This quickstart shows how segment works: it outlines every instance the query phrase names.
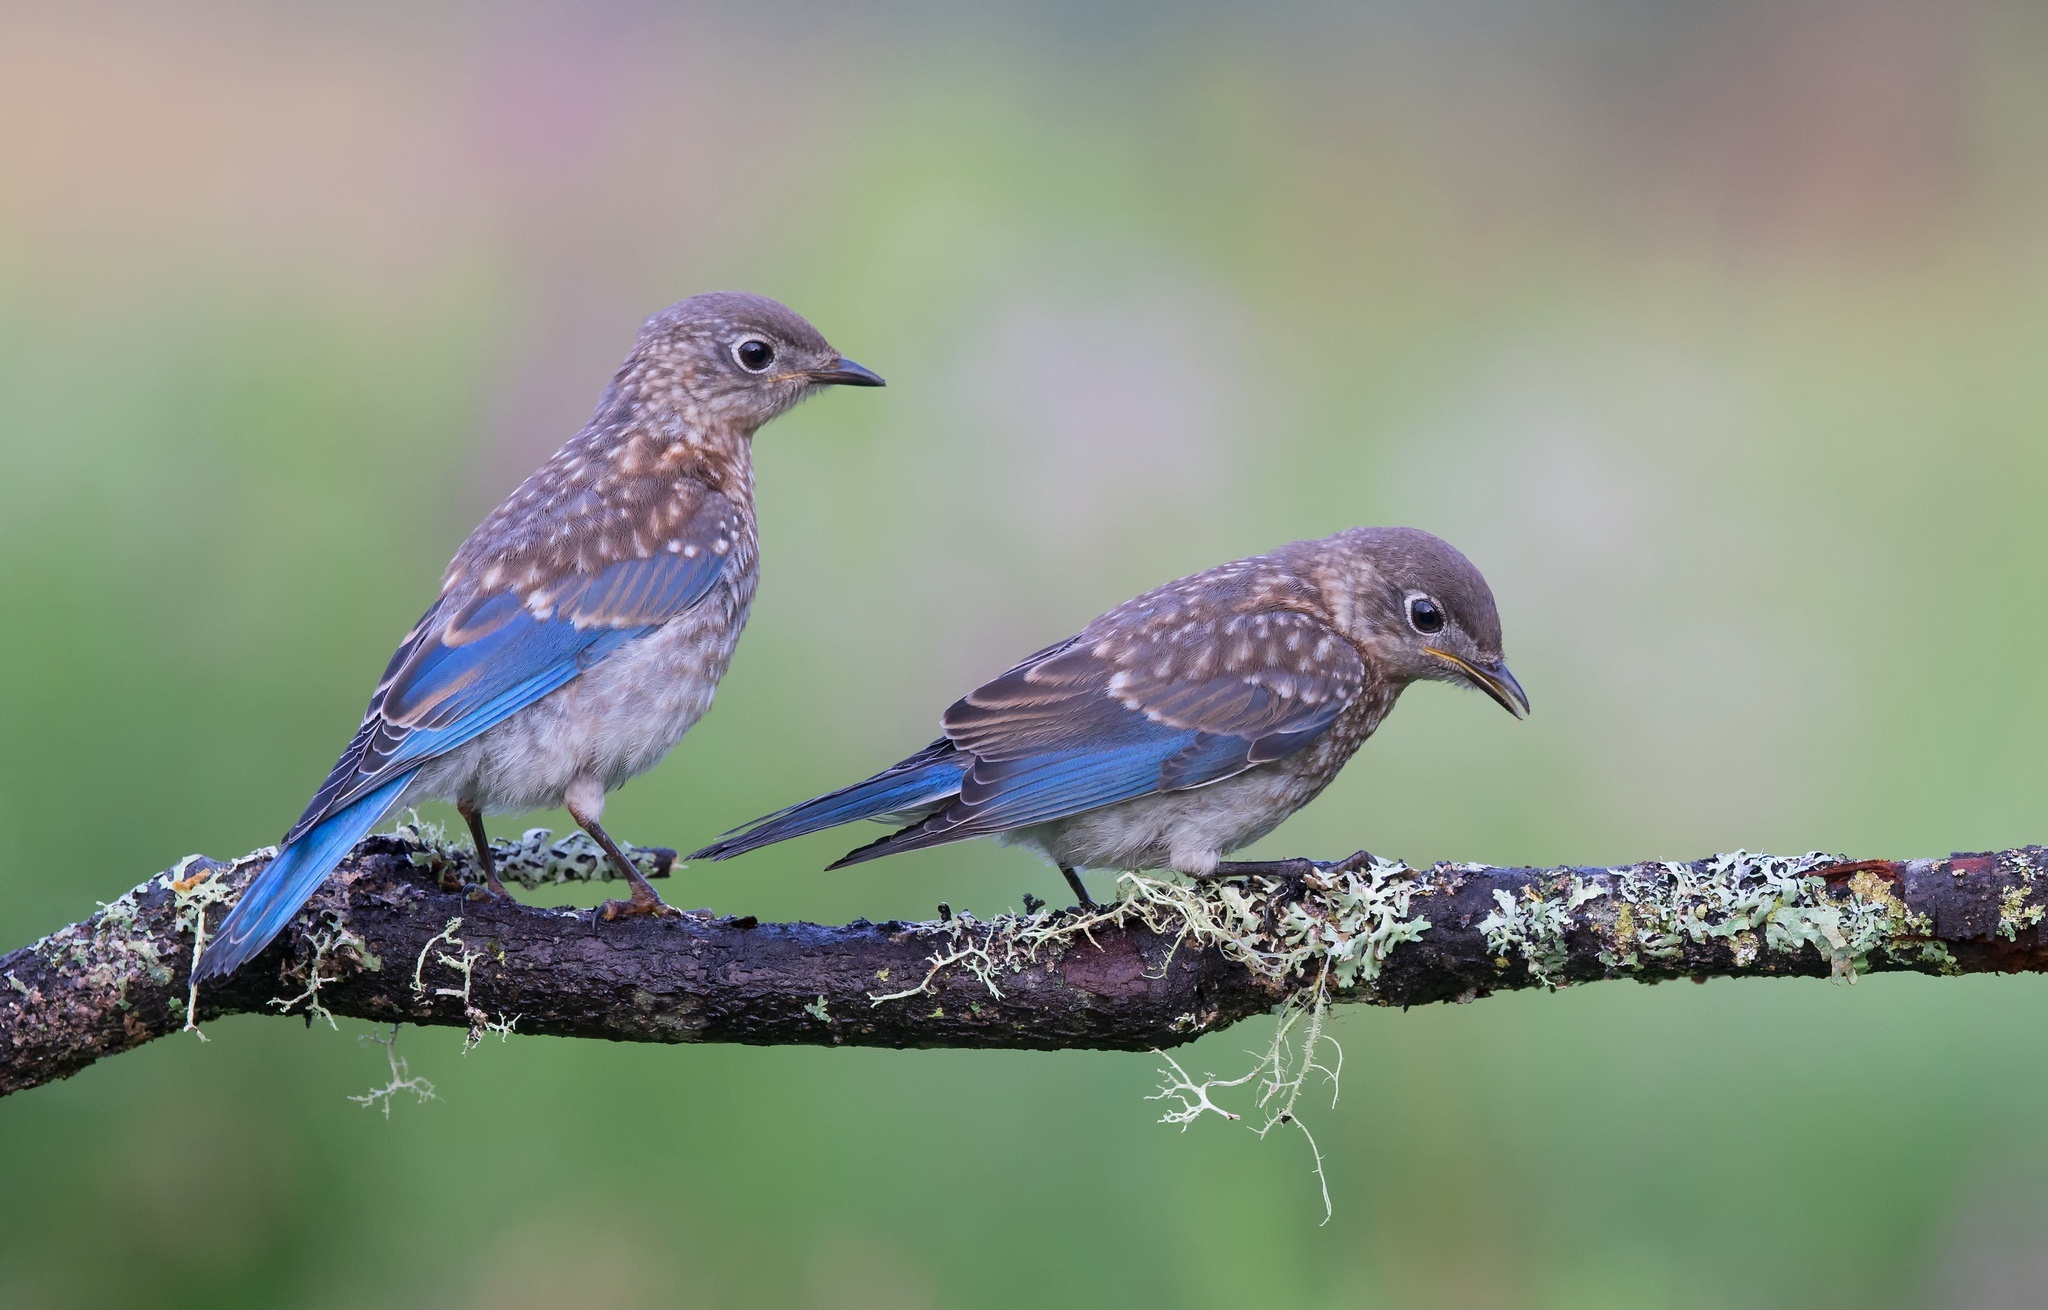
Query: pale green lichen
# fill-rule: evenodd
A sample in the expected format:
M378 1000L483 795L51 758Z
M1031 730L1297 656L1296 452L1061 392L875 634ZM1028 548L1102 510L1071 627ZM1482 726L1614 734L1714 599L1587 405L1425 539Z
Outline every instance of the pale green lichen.
M1827 881L1813 872L1843 861L1818 851L1801 857L1771 857L1737 851L1691 865L1667 864L1651 866L1665 875L1661 878L1623 871L1617 892L1635 907L1638 940L1645 956L1668 959L1681 954L1684 941L1705 942L1761 931L1765 949L1793 954L1810 945L1829 961L1832 976L1847 981L1868 970L1874 954L1929 935L1932 926L1921 916L1911 915L1884 881L1868 871L1860 871L1849 881L1847 898L1831 894Z
M423 973L429 955L437 944L445 941L461 950L460 941L456 935L462 922L461 917L453 917L448 920L441 931L426 941L418 956L412 982L412 992L417 996L424 993L426 985L423 979Z
M276 848L265 848L227 866L222 866L202 855L188 855L159 877L173 896L173 927L176 932L191 935L193 942L192 959L196 965L203 953L206 940L206 910L233 901L235 894L229 880L218 875L236 868L249 860L271 858ZM197 1025L198 979L194 968L183 1005L183 1031L191 1032L203 1042L207 1040Z
M516 1030L516 1024L524 1017L523 1013L514 1015L502 1020L491 1020L486 1017L479 1028L473 1026L470 1036L465 1043L465 1054L479 1044L485 1034L496 1034L503 1045Z
M460 975L462 983L460 988L436 988L435 995L458 998L467 1010L470 1006L474 967L485 958L483 953L470 950L466 945L458 942L458 946L462 952L459 957L443 953L437 954L437 962Z
M1519 897L1495 891L1496 911L1480 924L1501 968L1519 955L1533 979L1549 987L1567 984L1560 972L1569 959L1568 934L1591 925L1606 938L1598 957L1610 977L1683 960L1687 945L1726 943L1737 968L1755 967L1768 953L1794 954L1811 945L1829 964L1834 978L1854 981L1882 953L1898 959L1953 966L1945 947L1931 941L1932 923L1905 907L1884 877L1862 868L1846 881L1846 895L1834 890L1818 872L1847 862L1823 853L1780 858L1735 851L1694 863L1662 862L1586 874L1560 874L1525 887Z
M425 1078L410 1075L407 1060L396 1053L395 1046L399 1025L394 1023L388 1034L359 1034L358 1042L369 1042L383 1047L388 1061L389 1077L385 1085L361 1095L350 1095L348 1099L367 1108L379 1108L385 1118L389 1119L392 1100L399 1092L412 1092L419 1103L438 1099L434 1085Z
M2038 926L2048 912L2048 907L2031 903L2038 874L2031 862L2022 858L2009 858L2013 853L2008 852L2001 855L2001 863L2006 864L2021 881L2001 895L1998 934L2007 941L2016 941L2019 930Z
M946 970L962 970L1000 999L1005 976L1036 966L1051 967L1098 928L1140 926L1173 942L1214 949L1273 984L1281 999L1274 1038L1251 1070L1231 1078L1194 1077L1169 1057L1158 1097L1175 1103L1163 1120L1183 1127L1211 1113L1238 1118L1215 1098L1228 1089L1256 1086L1261 1132L1292 1122L1303 1091L1320 1075L1336 1082L1339 1065L1323 1024L1335 999L1383 1000L1376 987L1389 952L1430 930L1417 899L1454 889L1463 875L1495 872L1480 866L1441 864L1420 877L1403 864L1375 862L1354 872L1334 870L1305 878L1299 891L1269 878L1194 885L1126 873L1118 903L1080 912L1032 913L983 922L963 913L938 925L942 945L915 986L869 997L877 1005L926 993ZM1499 969L1521 959L1531 980L1550 988L1567 985L1574 944L1589 930L1599 939L1598 959L1607 977L1665 973L1686 960L1688 946L1724 944L1736 969L1762 968L1812 947L1837 979L1850 981L1884 959L1951 969L1955 964L1927 917L1912 912L1879 873L1818 852L1790 859L1735 851L1692 864L1668 862L1608 870L1558 870L1515 891L1494 890L1494 908L1478 925ZM2020 900L2011 914L2016 924L2029 926L2045 916ZM1206 1020L1192 1013L1175 1016L1174 1032L1198 1033Z
M1250 1071L1228 1079L1206 1073L1200 1081L1193 1079L1180 1064L1164 1051L1155 1052L1169 1067L1160 1071L1165 1080L1149 1100L1177 1100L1158 1121L1185 1128L1212 1112L1230 1122L1243 1118L1214 1100L1213 1093L1257 1083L1256 1104L1265 1117L1253 1129L1263 1139L1275 1126L1292 1125L1300 1130L1312 1153L1312 1168L1320 1188L1327 1223L1334 1214L1323 1159L1314 1135L1296 1114L1297 1105L1313 1074L1322 1074L1330 1083L1333 1110L1338 1099L1342 1061L1342 1047L1324 1031L1329 997L1318 986L1307 997L1295 992L1281 1007L1272 1040ZM1320 1053L1326 1048L1337 1053L1334 1065L1323 1064Z
M590 835L578 829L557 839L549 828L527 829L517 841L502 840L491 842L494 867L501 881L531 889L544 885L617 880L623 877ZM470 882L482 882L483 875L471 844L451 841L442 827L423 821L414 813L391 834L416 848L409 858L415 866L450 874ZM621 849L644 875L656 876L674 861L673 853L622 842Z
M963 969L1000 999L1002 977L1042 963L1049 968L1098 928L1140 926L1180 947L1212 948L1271 983L1281 996L1273 1037L1250 1071L1234 1078L1194 1080L1168 1056L1165 1083L1154 1099L1179 1099L1161 1120L1184 1127L1211 1111L1235 1120L1210 1094L1255 1083L1261 1137L1283 1123L1299 1127L1309 1142L1328 1214L1329 1197L1320 1152L1295 1110L1314 1074L1329 1077L1334 1105L1341 1055L1326 1063L1325 1052L1338 1050L1324 1028L1330 1002L1346 993L1372 997L1386 959L1398 945L1419 939L1432 925L1412 912L1413 900L1428 889L1405 864L1375 860L1356 869L1339 867L1309 875L1297 885L1264 878L1192 885L1128 873L1119 880L1120 901L1081 912L1035 912L984 923L965 913L942 922L946 946L931 957L927 974L915 987L869 997L875 1005L923 994L943 971ZM1206 1020L1192 1012L1174 1020L1173 1031L1200 1031Z
M324 1020L332 1030L339 1030L334 1016L319 1000L320 987L338 980L339 974L324 972L345 959L356 968L381 971L381 960L362 937L349 928L339 915L329 911L320 915L324 921L308 937L312 953L303 965L294 964L287 972L297 971L305 984L301 992L289 998L273 998L267 1003L287 1015L303 1002L307 1016Z
M487 951L474 951L457 935L463 921L459 916L449 919L441 930L423 945L416 960L411 989L415 996L423 995L427 988L424 973L430 955L442 966L454 972L461 980L461 987L436 987L433 995L459 999L469 1024L461 1051L466 1057L490 1034L496 1034L502 1043L511 1035L523 1014L496 1020L471 1000L475 967L489 958L503 959L503 950L492 943ZM435 947L444 941L461 953L455 955L435 951Z
M826 997L820 993L813 1002L802 1007L803 1012L810 1015L819 1022L829 1024L831 1020L826 1003Z
M1510 952L1522 954L1533 978L1547 986L1561 985L1560 973L1570 958L1567 937L1579 909L1589 901L1608 895L1608 888L1574 875L1562 879L1554 894L1546 896L1535 883L1525 888L1520 899L1498 888L1492 893L1497 908L1479 924L1489 948L1495 952L1497 965L1505 968Z
M142 896L171 875L165 874L101 905L99 913L84 923L71 925L45 937L30 948L58 972L103 996L116 1011L131 1010L130 988L140 981L164 987L175 974L151 924L145 919ZM27 989L16 979L9 977L14 990L33 1000L39 999L39 989ZM172 1001L173 1013L190 1007Z
M1053 960L1103 927L1140 926L1175 943L1215 949L1269 981L1296 986L1325 971L1336 990L1371 989L1388 954L1399 944L1419 938L1430 926L1426 919L1409 916L1412 900L1426 889L1402 863L1375 863L1370 869L1313 874L1302 881L1298 898L1280 880L1262 879L1191 885L1126 872L1119 881L1120 901L1077 912L1042 911L985 922L964 911L939 924L947 946L929 959L927 974L912 988L869 996L874 1005L922 994L946 969L963 968L1000 1000L1002 976Z

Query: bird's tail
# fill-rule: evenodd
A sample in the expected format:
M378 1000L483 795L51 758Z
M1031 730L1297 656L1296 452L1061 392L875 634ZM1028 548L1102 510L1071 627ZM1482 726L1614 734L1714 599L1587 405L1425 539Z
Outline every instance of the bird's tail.
M719 841L690 855L689 859L723 860L778 842L861 819L885 819L900 815L913 815L957 795L969 761L957 753L950 742L942 739L889 769L859 783L801 803L748 823Z
M265 948L283 929L347 852L383 818L414 774L411 770L326 818L284 847L251 883L213 937L206 942L203 955L193 971L195 981L227 976Z

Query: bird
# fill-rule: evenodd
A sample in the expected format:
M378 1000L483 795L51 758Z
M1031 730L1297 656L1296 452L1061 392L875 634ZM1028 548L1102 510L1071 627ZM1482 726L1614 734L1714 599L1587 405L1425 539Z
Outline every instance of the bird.
M599 823L607 793L658 763L708 709L749 613L759 575L751 442L757 429L823 387L885 385L881 376L843 356L809 323L776 300L726 291L692 296L648 318L587 424L482 521L453 557L435 600L394 653L354 737L298 820L209 941L194 971L195 981L230 975L277 936L346 853L389 812L427 800L452 801L471 832L490 896L503 896L483 821L486 814L564 806L627 881L632 895L603 905L602 917L674 914Z
M888 855L986 836L1035 851L1058 868L1083 907L1093 906L1080 870L1168 870L1200 880L1259 874L1288 876L1330 866L1302 860L1226 862L1223 857L1265 836L1327 786L1415 681L1435 680L1477 687L1520 720L1530 702L1505 662L1496 600L1479 570L1453 546L1425 531L1402 527L1358 527L1218 566L1160 586L1103 614L1074 636L1036 652L952 704L941 717L942 735L923 749L863 781L756 819L688 858L719 860L862 818L903 826L828 865L835 870Z

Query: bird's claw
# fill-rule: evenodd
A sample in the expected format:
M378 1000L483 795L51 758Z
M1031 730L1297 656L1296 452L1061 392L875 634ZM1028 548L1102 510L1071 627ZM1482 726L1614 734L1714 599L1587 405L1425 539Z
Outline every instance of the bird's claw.
M1376 857L1369 851L1361 849L1349 856L1337 861L1313 861L1316 872L1326 874L1342 874L1368 872L1376 862Z
M1320 861L1303 858L1269 861L1226 862L1205 873L1190 875L1197 881L1210 881L1246 877L1264 877L1298 882L1310 876L1363 872L1371 868L1376 858L1368 851L1361 850L1339 861Z

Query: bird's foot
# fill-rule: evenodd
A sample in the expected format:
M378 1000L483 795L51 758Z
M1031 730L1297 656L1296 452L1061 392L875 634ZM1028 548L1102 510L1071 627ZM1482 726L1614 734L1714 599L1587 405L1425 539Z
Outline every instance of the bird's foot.
M488 881L482 884L468 884L466 898L472 902L493 901L509 901L513 899L507 889L495 877L491 877Z
M1187 874L1192 880L1203 882L1221 881L1249 877L1265 877L1296 881L1324 870L1318 862L1303 858L1285 860L1220 862L1208 872Z
M1340 874L1368 872L1376 862L1376 857L1369 851L1361 849L1341 860L1332 862L1315 862L1319 872Z
M1368 851L1360 850L1339 861L1320 861L1300 858L1272 861L1219 862L1211 871L1187 875L1196 881L1217 881L1246 877L1265 877L1298 881L1311 875L1362 872L1371 868L1376 858Z
M628 900L608 900L599 907L599 919L609 921L630 917L683 918L683 912L669 905L649 889L636 887Z

